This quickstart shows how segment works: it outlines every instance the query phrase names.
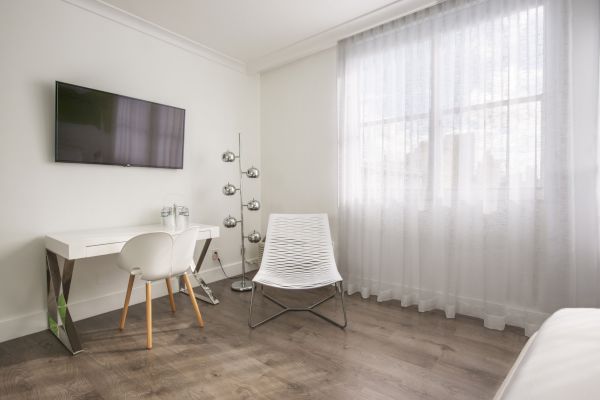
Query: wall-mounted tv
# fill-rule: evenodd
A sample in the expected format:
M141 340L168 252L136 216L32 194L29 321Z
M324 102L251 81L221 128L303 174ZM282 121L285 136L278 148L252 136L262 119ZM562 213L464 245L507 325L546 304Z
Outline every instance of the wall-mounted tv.
M64 162L183 169L185 110L178 108L57 81L56 86L55 130L55 162Z

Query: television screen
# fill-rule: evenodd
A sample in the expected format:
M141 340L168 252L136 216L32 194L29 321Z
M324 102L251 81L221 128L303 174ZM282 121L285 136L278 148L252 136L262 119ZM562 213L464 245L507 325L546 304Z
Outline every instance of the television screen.
M55 162L66 162L168 168L183 169L183 157L185 110L173 107L61 82L56 83Z

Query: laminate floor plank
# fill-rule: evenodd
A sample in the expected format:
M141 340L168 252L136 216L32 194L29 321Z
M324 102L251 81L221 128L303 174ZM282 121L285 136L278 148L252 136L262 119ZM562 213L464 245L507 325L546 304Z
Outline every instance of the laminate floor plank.
M408 399L430 400L439 399L491 399L526 341L522 330L510 327L501 332L485 329L480 320L462 316L447 320L442 312L419 313L415 307L403 308L398 301L379 303L373 298L365 300L356 295L346 297L349 324L346 330L340 329L309 313L288 313L251 331L247 325L250 293L231 292L228 280L210 284L221 304L214 306L198 302L206 325L202 329L198 327L194 312L187 296L175 293L176 313L172 313L168 296L153 300L153 350L146 350L145 304L130 305L125 331L118 331L120 310L76 322L86 352L71 357L47 330L0 344L0 399L202 399L209 400L266 399L360 399L375 400ZM306 306L332 291L324 289L309 291L300 296L296 293L264 289L291 306ZM281 309L263 297L259 290L255 297L255 317L257 321ZM337 320L343 320L338 298L319 307L320 312Z

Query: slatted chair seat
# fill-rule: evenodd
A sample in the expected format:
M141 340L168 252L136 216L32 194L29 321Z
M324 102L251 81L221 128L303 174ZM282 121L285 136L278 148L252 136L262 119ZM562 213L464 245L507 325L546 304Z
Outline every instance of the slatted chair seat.
M343 328L347 325L343 297L342 279L335 262L327 214L270 214L264 252L261 265L259 270L253 279L253 284L249 323L252 328L277 317L287 311L308 311ZM281 306L282 311L256 324L252 324L252 308L256 284L274 288L295 290L319 288L334 285L334 293L306 308L295 308L287 307L278 300L263 292L264 297ZM340 324L316 312L313 308L334 297L337 291L340 292L344 317L344 323Z

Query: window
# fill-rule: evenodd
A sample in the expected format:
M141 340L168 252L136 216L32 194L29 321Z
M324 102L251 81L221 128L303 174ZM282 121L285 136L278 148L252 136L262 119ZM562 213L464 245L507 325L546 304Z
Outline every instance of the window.
M471 195L474 191L507 190L511 201L521 201L524 187L534 189L542 183L542 115L544 108L544 6L531 2L495 13L486 13L490 2L472 2L471 6L457 9L435 18L417 16L360 36L342 46L343 68L345 75L341 83L346 119L342 122L346 146L360 148L360 158L352 158L361 165L354 173L361 184L349 184L361 197L366 191L369 201L378 201L384 196L387 200L404 201L408 191L420 192L424 202L440 200L448 205L457 191ZM471 18L474 13L483 17Z

